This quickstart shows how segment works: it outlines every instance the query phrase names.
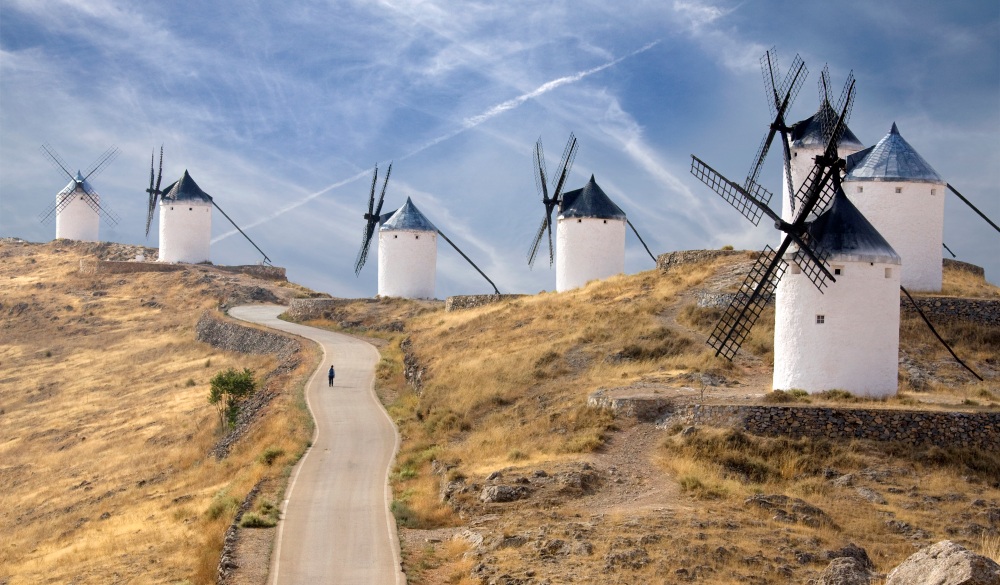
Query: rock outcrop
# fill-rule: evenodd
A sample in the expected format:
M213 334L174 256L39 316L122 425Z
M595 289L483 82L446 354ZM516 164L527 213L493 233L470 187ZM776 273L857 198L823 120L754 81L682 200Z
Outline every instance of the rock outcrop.
M945 540L925 548L912 555L889 573L885 585L1000 585L1000 566L997 562L973 552L952 541Z

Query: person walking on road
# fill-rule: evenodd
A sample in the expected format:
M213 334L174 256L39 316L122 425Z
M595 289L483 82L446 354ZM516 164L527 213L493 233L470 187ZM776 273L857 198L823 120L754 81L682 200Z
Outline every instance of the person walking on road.
M328 386L332 387L333 385L334 387L335 372L334 367L335 366L331 365L328 374Z

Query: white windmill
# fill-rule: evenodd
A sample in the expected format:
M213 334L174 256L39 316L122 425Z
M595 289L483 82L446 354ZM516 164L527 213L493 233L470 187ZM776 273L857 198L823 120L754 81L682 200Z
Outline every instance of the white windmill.
M767 83L773 80L774 59L769 51L762 63L769 96L773 94L775 120L759 151L750 175L743 186L730 181L696 157L692 157L692 172L755 224L766 214L784 235L778 250L764 249L708 341L718 354L732 360L768 301L775 297L774 388L817 392L837 388L864 395L892 395L897 389L899 310L899 256L843 194L842 175L845 164L838 151L854 98L854 79L850 75L836 107L831 105L826 71L821 80L821 101L835 112L832 119L821 110L817 120L818 140L823 146L810 153L812 164L797 190L788 193L790 218L786 219L768 208L770 193L754 181L775 133L781 133L784 145L794 144L782 119L804 69L799 58L780 87ZM785 187L795 183L790 174L792 156L785 150Z
M75 175L70 172L67 165L50 146L44 145L40 148L53 165L67 175L72 180L56 196L55 202L39 215L41 223L49 223L54 216L56 223L56 238L84 241L99 241L99 225L101 216L112 226L117 225L120 217L105 204L101 204L101 197L89 182L102 172L120 153L118 148L112 147L107 150L91 165L85 174L78 170Z
M448 237L425 217L408 197L403 206L391 212L381 214L392 164L387 169L380 195L376 206L375 196L378 174L377 165L372 179L367 213L363 216L366 221L362 243L355 265L355 271L358 276L365 263L375 229L378 225L378 296L419 299L435 298L437 246L438 234L449 244L485 278L493 288L495 294L499 294L497 287Z
M789 147L786 153L789 170L784 174L782 189L782 217L790 222L794 218L796 201L788 194L798 192L813 169L816 156L822 155L826 145L824 138L824 129L828 129L836 120L838 113L830 102L829 89L829 69L824 66L819 83L820 105L815 114L788 127L786 139ZM844 158L864 148L863 144L846 125L837 144L838 154ZM844 103L845 99L842 95L837 103ZM791 189L787 182L791 180ZM847 112L848 119L851 112Z
M823 250L837 282L823 293L795 263L789 263L787 272L776 286L773 389L804 389L811 393L844 388L855 394L877 397L894 395L898 388L898 374L900 257L880 233L851 202L838 186L830 206L807 228L811 245Z
M159 199L160 216L159 223L159 261L175 263L195 263L210 262L212 211L213 206L263 255L264 261L270 263L270 259L217 204L212 197L201 189L186 170L180 179L161 191L163 160L163 150L161 146L159 170L154 179L153 160L151 156L150 184L146 191L149 195L146 226L147 237Z
M597 184L593 175L583 188L567 192L563 192L578 147L576 137L571 133L563 154L556 177L556 182L550 196L541 138L536 142L533 163L537 188L545 209L545 215L530 246L528 256L529 266L533 266L543 238L547 231L550 267L554 260L556 267L556 291L562 292L583 286L589 281L602 279L624 272L626 226L630 227L655 263L656 259L623 211ZM555 254L552 243L552 214L558 205L556 248Z
M893 123L889 133L873 146L847 157L847 175L844 182L844 190L855 205L886 238L903 259L901 285L911 290L940 292L942 285L942 251L945 192L947 185L937 172L925 161L899 133L897 126Z

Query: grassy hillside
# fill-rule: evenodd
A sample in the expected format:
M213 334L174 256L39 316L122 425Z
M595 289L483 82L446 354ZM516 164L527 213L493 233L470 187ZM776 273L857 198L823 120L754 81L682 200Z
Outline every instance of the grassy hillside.
M207 455L220 436L217 414L207 402L210 378L225 367L250 368L260 376L274 368L274 357L224 353L195 340L195 324L201 315L247 287L271 286L240 275L224 274L207 267L192 267L180 273L80 274L80 259L125 254L121 246L57 241L44 245L0 241L0 492L0 523L5 527L0 554L0 581L11 585L33 583L214 583L222 537L238 503L260 478L279 479L311 435L310 422L294 404L293 391L316 356L304 355L303 364L292 376L273 381L269 389L280 394L270 405L267 418L221 462ZM267 465L260 456L267 449L280 454Z
M774 312L765 313L735 364L715 358L703 341L720 313L694 306L698 290L731 290L738 285L742 258L731 256L684 267L665 275L654 271L615 278L562 294L545 293L471 310L450 313L397 301L345 307L332 321L367 330L367 324L403 321L403 333L367 332L386 338L379 386L404 439L393 477L396 517L403 528L405 564L412 583L475 582L627 583L694 579L715 584L743 580L756 583L803 582L825 568L827 552L855 543L867 549L877 568L888 570L922 543L950 537L995 555L1000 524L1000 457L990 453L756 438L725 431L662 430L585 407L587 396L596 390L742 403L792 399L839 406L846 398L836 393L805 398L769 395ZM939 408L998 409L1000 330L955 322L938 327L970 365L988 377L979 383L954 363L915 317L905 316L901 348L927 376L918 393L910 387L904 366L900 396L868 405L883 408ZM996 298L997 288L949 270L946 294ZM479 497L486 486L507 486L524 497L511 503L483 503ZM404 380L404 369L420 382L416 388Z

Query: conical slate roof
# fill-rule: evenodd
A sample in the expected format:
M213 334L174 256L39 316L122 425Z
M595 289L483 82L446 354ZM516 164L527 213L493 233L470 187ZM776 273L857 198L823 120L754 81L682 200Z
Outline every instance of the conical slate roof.
M79 170L78 170L74 179L68 183L58 194L63 195L71 193L75 191L81 186L85 192L92 192L90 183L86 181Z
M175 201L192 200L198 200L207 202L211 202L212 198L199 187L191 177L186 169L180 180L168 186L163 192L162 199Z
M826 147L826 142L823 138L821 120L822 116L830 116L835 121L839 116L839 112L834 111L828 100L823 100L816 114L794 124L790 128L790 135L792 146L797 148L810 146L819 147ZM843 134L838 142L838 146L853 146L859 148L863 147L863 143L857 138L849 128L845 125Z
M404 205L397 210L387 219L381 225L380 230L384 231L397 230L420 231L426 231L437 232L437 228L420 212L408 197Z
M847 166L848 174L846 180L859 181L903 181L945 183L940 176L913 148L899 133L897 126L893 123L890 132L874 146L847 157Z
M588 183L581 189L567 192L563 194L561 207L559 216L565 218L584 218L617 219L622 220L626 219L626 215L608 196L596 183L593 174Z
M815 240L820 247L830 252L831 258L838 257L849 260L897 264L901 262L900 257L885 239L844 194L843 189L838 186L830 207L811 224L808 230L811 238Z

